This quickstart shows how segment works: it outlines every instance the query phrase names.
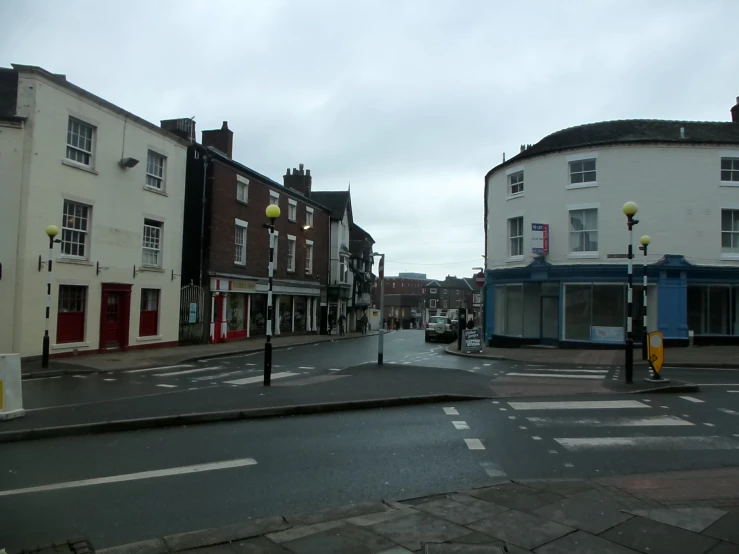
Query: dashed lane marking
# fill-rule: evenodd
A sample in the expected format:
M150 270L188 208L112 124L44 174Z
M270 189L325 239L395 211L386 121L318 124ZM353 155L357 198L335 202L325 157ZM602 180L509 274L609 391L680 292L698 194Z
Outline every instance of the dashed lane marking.
M552 374L532 373L510 372L506 374L507 376L526 377L553 378L576 379L581 379L602 380L605 378L605 374L601 375L586 375L564 374Z
M259 375L261 376L256 376L247 378L228 381L225 381L224 384L239 385L244 385L258 382L263 381L263 376ZM273 380L299 375L299 373L289 372L279 372L271 375L271 379ZM214 385L217 383L211 383Z
M117 380L114 378L104 378L103 381L108 382L114 382Z
M689 396L679 396L679 398L695 403L702 403L705 401Z
M465 442L469 450L484 450L485 448L481 441L479 439L473 438L471 439L464 439Z
M166 384L158 384L155 386L163 388L177 388L177 386L176 385Z
M718 408L717 410L724 413L731 415L739 415L739 412L734 411L734 410L723 408Z
M649 408L651 407L636 400L606 400L604 401L542 401L520 402L508 402L509 406L515 410L559 410L592 409L614 409L637 408Z
M191 364L179 364L177 365L165 366L150 368L139 369L126 371L126 373L138 373L158 371L181 368L186 367L195 367Z
M706 423L703 424L706 426L711 427L715 427L715 424L706 422Z
M452 421L452 423L457 430L469 430L470 428L466 422L464 421Z
M533 440L538 441L542 440L541 437L537 436L532 436L532 438Z
M446 415L459 415L459 414L456 408L452 407L444 407L443 410L444 411Z
M484 469L488 476L493 477L505 477L506 473L497 465L491 462L486 461L484 462L480 462L480 466Z
M298 369L307 370L311 370L315 369L315 367L305 366L299 366Z
M170 377L184 375L199 373L210 371L223 369L223 366L211 366L209 367L192 369L174 372L167 373L155 374L154 377Z

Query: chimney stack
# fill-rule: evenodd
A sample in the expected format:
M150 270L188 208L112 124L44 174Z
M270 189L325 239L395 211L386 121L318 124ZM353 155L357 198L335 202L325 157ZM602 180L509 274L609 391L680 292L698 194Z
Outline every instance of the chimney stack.
M735 123L739 123L739 97L737 97L737 101L736 105L731 108L732 120Z
M309 198L311 197L312 179L309 169L304 169L304 164L300 163L298 168L293 168L291 172L289 167L283 177L283 183L285 187L293 190Z
M202 144L205 146L212 146L224 153L230 158L232 158L233 140L233 132L228 129L227 121L223 121L221 129L207 130L202 132Z

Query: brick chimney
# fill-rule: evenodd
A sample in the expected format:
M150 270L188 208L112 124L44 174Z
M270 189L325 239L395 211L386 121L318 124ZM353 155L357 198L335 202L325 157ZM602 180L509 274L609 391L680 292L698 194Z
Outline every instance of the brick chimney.
M312 178L309 170L304 169L304 164L299 164L299 169L293 168L291 172L289 167L283 177L283 183L286 188L292 189L310 198L312 186Z
M209 130L202 131L202 144L205 146L213 146L225 154L230 158L232 157L233 141L233 132L228 129L227 121L223 121L221 129Z
M735 123L739 123L739 97L737 97L737 101L736 105L731 108L732 120Z

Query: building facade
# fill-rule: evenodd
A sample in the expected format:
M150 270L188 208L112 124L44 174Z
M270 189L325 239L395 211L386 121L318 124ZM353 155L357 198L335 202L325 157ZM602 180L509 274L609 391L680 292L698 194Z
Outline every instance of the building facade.
M41 355L45 322L49 241L44 228L55 224L60 231L53 249L49 329L51 356L177 344L186 152L186 141L70 83L63 77L34 66L13 65L12 69L0 69L0 183L4 195L0 210L0 225L5 239L0 250L2 273L0 277L0 352L14 352L26 357Z
M265 210L270 203L280 206L281 214L275 223L276 245L274 256L276 262L273 282L274 334L320 332L322 311L325 326L325 310L321 310L322 298L324 305L328 277L329 211L311 199L312 176L302 167L287 172L282 185L232 159L233 134L225 121L220 129L202 131L202 144L192 143L188 152L187 187L185 214L188 225L184 232L182 282L201 286L204 290L208 340L214 343L266 335L269 248L269 235ZM161 122L167 128L183 127L181 119Z
M425 283L423 289L423 303L425 316L424 321L429 317L438 315L451 317L456 320L460 309L468 310L467 317L472 318L479 317L478 311L481 304L481 293L472 278L458 278L454 276L448 276L443 280L432 280Z
M633 200L639 207L634 228L634 330L636 342L641 341L643 292L641 285L645 262L647 274L648 330L661 330L668 345L687 345L691 331L697 343L739 343L739 102L732 110L732 122L708 122L633 120L604 122L579 126L556 132L491 170L485 177L486 277L486 336L493 345L550 344L566 347L612 347L623 343L626 335L627 275L626 258L629 236L622 204ZM646 257L637 249L641 234L652 238Z
M367 310L371 307L372 293L375 286L375 280L372 270L374 261L373 254L373 247L375 242L371 235L355 223L350 226L350 242L349 246L350 254L350 269L353 274L353 290L352 294L353 318L356 325L350 329L361 331L361 323L363 316L371 317Z
M427 279L425 274L415 273L399 273L399 276L384 277L384 285L385 297L383 318L388 320L391 326L398 325L408 327L415 324L420 324L423 314L423 290ZM379 307L380 303L380 288L378 283L373 292L374 296L373 300L375 305Z

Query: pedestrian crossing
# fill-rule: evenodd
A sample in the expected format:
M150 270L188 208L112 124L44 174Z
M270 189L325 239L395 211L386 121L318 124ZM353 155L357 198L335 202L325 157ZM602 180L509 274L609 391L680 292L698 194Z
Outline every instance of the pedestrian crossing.
M572 379L596 381L603 380L606 378L610 370L602 368L591 369L575 368L550 368L539 366L533 366L529 365L514 371L504 373L505 377L524 378L542 378L565 379Z

